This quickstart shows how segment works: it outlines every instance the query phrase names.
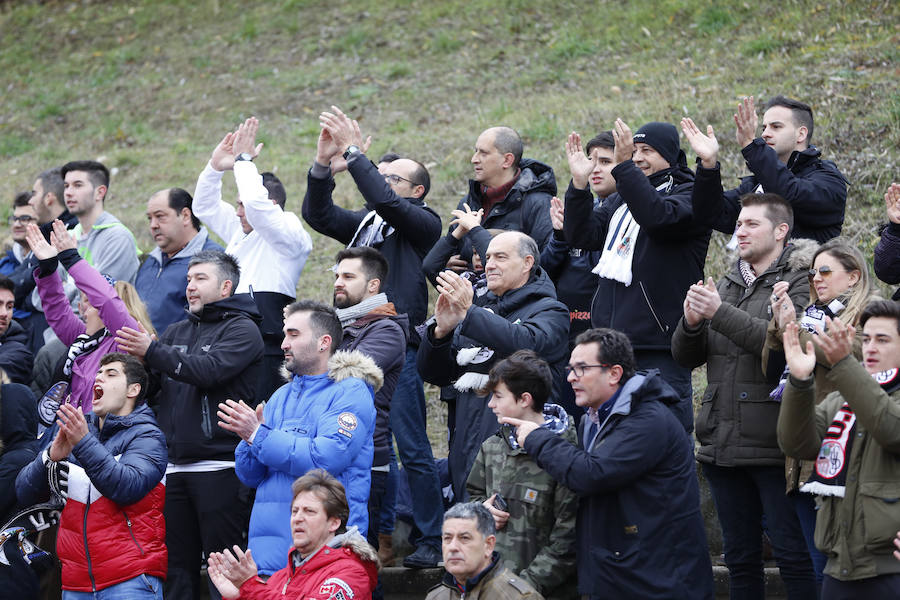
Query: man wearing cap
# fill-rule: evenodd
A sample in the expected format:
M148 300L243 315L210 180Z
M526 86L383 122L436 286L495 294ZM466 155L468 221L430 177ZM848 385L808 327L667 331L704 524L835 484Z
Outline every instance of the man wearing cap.
M593 211L593 199L588 184L582 189L570 183L565 196L564 234L570 246L585 249L599 249L603 252L593 271L599 275L598 288L591 306L591 325L623 331L632 342L639 369L657 368L679 395L681 401L672 408L687 432L693 429L690 370L676 364L670 353L671 337L681 315L683 299L690 285L701 279L710 235L709 228L696 223L692 214L691 197L694 175L687 167L685 153L680 149L678 133L674 125L658 122L646 123L633 136L626 122L617 119L613 130L616 166L611 173L616 182L616 192L604 201L599 211Z

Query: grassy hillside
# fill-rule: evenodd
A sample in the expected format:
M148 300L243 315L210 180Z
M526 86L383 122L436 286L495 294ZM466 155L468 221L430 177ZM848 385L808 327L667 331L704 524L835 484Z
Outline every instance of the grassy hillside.
M428 163L434 184L428 201L445 216L464 193L474 139L487 126L503 124L516 128L526 141L526 154L554 166L562 190L568 177L563 150L565 134L574 129L591 136L621 116L635 127L648 120L678 121L684 114L715 127L722 142L723 172L731 183L744 171L730 118L740 97L751 94L764 99L779 92L811 103L816 117L814 142L852 181L844 232L870 254L883 213L882 196L888 183L897 179L900 154L900 5L894 0L831 3L788 0L714 3L698 0L662 0L657 2L480 0L350 2L298 0L244 1L209 0L158 2L135 0L128 2L0 2L0 160L0 197L6 205L16 191L29 189L37 172L74 158L97 158L115 170L107 207L133 228L143 248L152 246L142 215L147 198L162 187L179 186L192 191L198 174L222 134L248 115L259 116L265 149L258 162L281 176L288 190L288 207L299 212L307 169L314 155L319 112L334 103L355 117L374 139L371 155L394 149ZM330 299L330 274L325 271L339 245L314 234L315 249L301 282L304 295ZM715 234L708 271L716 277L724 267L724 236ZM348 205L359 205L354 187L345 175L338 181L337 198Z

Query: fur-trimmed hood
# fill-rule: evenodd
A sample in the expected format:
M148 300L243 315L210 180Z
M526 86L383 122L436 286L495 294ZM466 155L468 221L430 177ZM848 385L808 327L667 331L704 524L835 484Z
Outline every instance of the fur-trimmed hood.
M374 563L379 571L381 567L377 552L359 532L357 527L354 526L349 528L342 534L337 535L329 541L327 545L334 548L344 547L349 549L356 554L363 562L369 562Z
M329 377L336 382L351 377L359 378L371 386L375 393L382 387L384 378L383 373L374 361L368 356L359 351L337 351L328 361Z
M799 238L790 240L789 245L793 247L793 251L788 258L788 265L791 270L808 270L811 265L813 255L819 247L819 243L815 240L802 238Z

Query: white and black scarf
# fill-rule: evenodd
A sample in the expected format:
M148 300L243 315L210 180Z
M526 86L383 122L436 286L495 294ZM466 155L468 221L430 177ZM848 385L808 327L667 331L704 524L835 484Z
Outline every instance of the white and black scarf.
M76 359L80 356L89 354L95 350L103 339L109 334L107 328L103 328L91 335L85 333L77 336L74 342L70 345L65 363L63 369L64 375L71 380L72 372L72 368Z
M829 496L844 497L847 473L846 465L849 461L856 436L857 422L856 416L848 403L844 402L835 415L824 436L811 477L800 489L801 492ZM871 375L879 383L884 391L889 394L900 388L900 370L896 368Z

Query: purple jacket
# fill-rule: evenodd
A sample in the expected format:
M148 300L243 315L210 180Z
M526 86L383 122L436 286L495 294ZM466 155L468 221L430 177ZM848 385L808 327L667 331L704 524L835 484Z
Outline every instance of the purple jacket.
M110 335L105 336L94 351L77 357L73 366L68 403L81 408L84 413L92 412L93 387L100 360L105 354L119 351L114 339L114 332L123 327L140 328L137 321L130 315L124 303L101 274L81 258L67 269L78 289L85 293L91 305L96 308ZM85 333L85 324L75 315L63 290L62 281L55 272L45 277L35 277L46 319L56 335L65 345L70 346L80 334Z

